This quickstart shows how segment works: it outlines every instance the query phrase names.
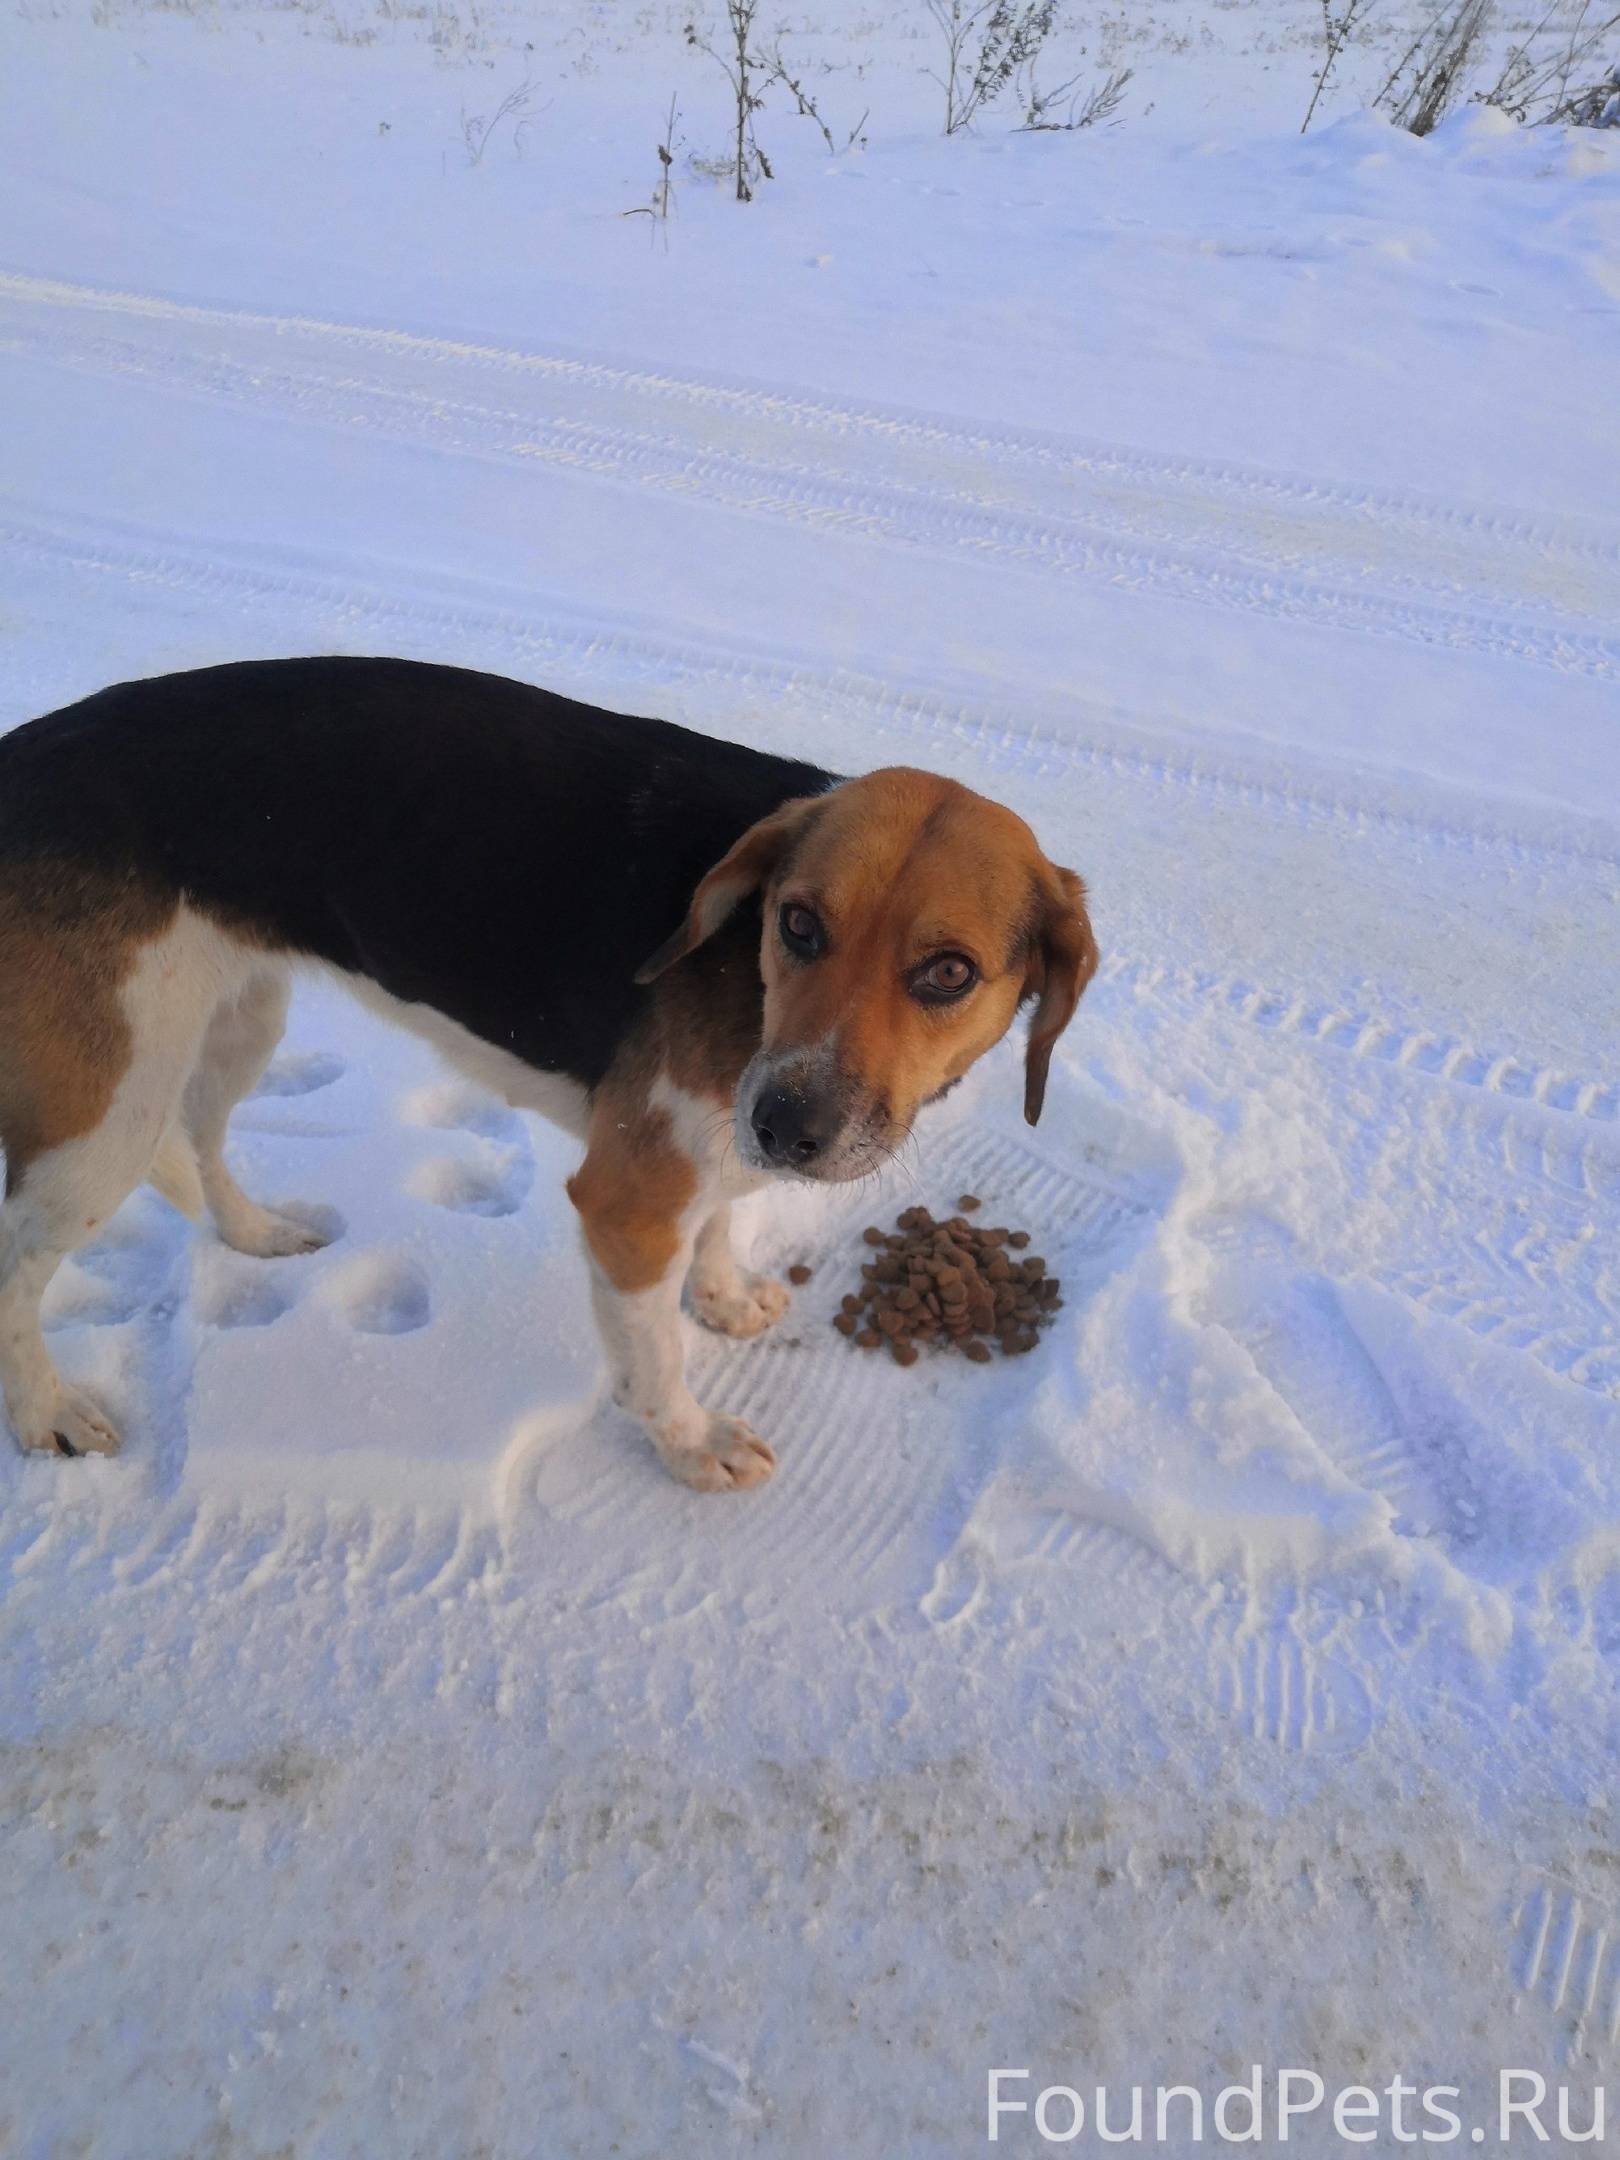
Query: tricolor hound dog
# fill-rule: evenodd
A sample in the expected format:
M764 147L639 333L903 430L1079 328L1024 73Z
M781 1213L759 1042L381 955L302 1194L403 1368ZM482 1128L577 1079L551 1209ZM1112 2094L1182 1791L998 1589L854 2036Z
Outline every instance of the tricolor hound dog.
M61 1381L41 1340L40 1299L54 1271L144 1179L248 1255L292 1255L322 1240L243 1194L222 1155L231 1107L258 1081L282 1031L294 967L318 963L516 1107L545 1114L586 1143L568 1192L581 1218L613 1390L677 1477L703 1490L750 1486L770 1475L772 1452L743 1422L702 1408L685 1383L679 1310L687 1282L698 1319L737 1338L765 1330L788 1304L783 1285L739 1270L728 1243L730 1202L771 1175L831 1182L861 1177L893 1154L917 1114L999 1039L1030 1000L1025 1117L1039 1117L1051 1053L1098 961L1079 877L1050 863L1020 818L953 781L901 767L853 778L476 672L388 659L316 658L222 666L113 687L0 740L0 1382L11 1427L24 1449L112 1452L118 1436L98 1407Z

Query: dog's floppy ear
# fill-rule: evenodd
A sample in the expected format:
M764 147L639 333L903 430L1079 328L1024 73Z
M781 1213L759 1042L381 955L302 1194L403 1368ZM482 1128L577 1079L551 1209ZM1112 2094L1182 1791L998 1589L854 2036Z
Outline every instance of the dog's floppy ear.
M1041 883L1040 918L1033 935L1024 995L1040 999L1030 1023L1026 1053L1025 1118L1033 1127L1038 1121L1042 1110L1052 1049L1072 1017L1083 992L1097 968L1099 955L1087 911L1084 883L1072 870L1050 867Z
M724 857L707 872L694 891L684 922L634 974L635 983L647 985L711 936L748 894L758 889L770 878L820 802L818 797L793 798L744 832Z

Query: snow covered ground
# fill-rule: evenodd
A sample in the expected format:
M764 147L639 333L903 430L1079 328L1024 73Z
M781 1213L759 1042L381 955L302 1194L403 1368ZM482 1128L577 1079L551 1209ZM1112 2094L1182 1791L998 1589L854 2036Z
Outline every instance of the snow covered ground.
M823 5L789 24L827 105L868 142L841 156L775 106L761 124L778 176L747 209L679 160L669 229L636 217L671 90L690 151L718 149L725 114L675 10L568 3L522 15L28 4L0 24L0 725L122 677L250 654L388 650L482 665L848 768L923 762L1002 796L1090 880L1105 959L1028 1133L1009 1049L952 1098L889 1193L753 1202L755 1257L816 1269L780 1333L751 1348L692 1337L703 1391L777 1444L776 1481L730 1503L681 1491L599 1395L560 1136L479 1095L328 991L311 989L234 1145L249 1190L322 1210L340 1235L314 1259L248 1262L139 1195L55 1285L52 1349L126 1426L115 1463L0 1462L0 2141L5 2155L951 2156L982 2149L989 2068L1115 2092L1309 2065L1329 2084L1454 2083L1489 2137L1502 2066L1590 2088L1620 2077L1620 1058L1620 138L1519 130L1476 110L1420 143L1355 110L1412 15L1392 6L1303 140L1316 10L1301 0L1073 12L1085 64L1137 66L1117 132L938 140L921 13ZM969 1188L1035 1232L1069 1299L1038 1357L983 1369L861 1361L829 1329L862 1223ZM461 126L529 79L533 117L471 159ZM1292 2150L1341 2151L1326 2115L1295 2125Z

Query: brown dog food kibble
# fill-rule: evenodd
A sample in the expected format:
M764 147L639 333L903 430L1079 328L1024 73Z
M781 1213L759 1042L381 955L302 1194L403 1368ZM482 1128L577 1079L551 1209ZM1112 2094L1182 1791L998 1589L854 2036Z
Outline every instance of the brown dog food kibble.
M887 1346L896 1363L907 1367L917 1362L920 1345L929 1341L956 1348L974 1364L989 1363L998 1347L1005 1356L1027 1355L1061 1307L1060 1284L1039 1255L1025 1253L1032 1234L1002 1226L978 1227L967 1219L983 1206L979 1196L964 1192L956 1202L960 1212L941 1222L920 1205L902 1211L894 1233L869 1225L861 1235L872 1256L861 1267L861 1290L843 1297L833 1324L864 1350Z
M812 1277L812 1271L810 1267L802 1263L796 1263L787 1270L789 1282L797 1286L801 1286L809 1282Z

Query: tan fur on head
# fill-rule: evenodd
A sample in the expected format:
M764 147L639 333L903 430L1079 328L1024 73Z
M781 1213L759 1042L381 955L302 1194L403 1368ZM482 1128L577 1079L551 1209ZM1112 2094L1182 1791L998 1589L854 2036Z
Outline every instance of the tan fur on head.
M761 892L764 917L760 962L765 989L763 1043L739 1094L739 1137L748 1097L770 1081L805 1098L839 1097L844 1143L817 1163L815 1176L855 1176L904 1138L919 1107L957 1079L1007 1031L1023 1001L1036 998L1026 1061L1025 1115L1033 1124L1040 1116L1051 1054L1098 962L1080 878L1047 861L1029 827L1011 811L946 778L906 768L890 768L843 784L825 796L791 803L748 831L699 885L685 924L637 978L648 981L711 935L750 891ZM927 998L924 973L943 954L971 963L973 986L957 999ZM783 908L806 909L825 930L825 948L808 960L789 950L780 926Z

